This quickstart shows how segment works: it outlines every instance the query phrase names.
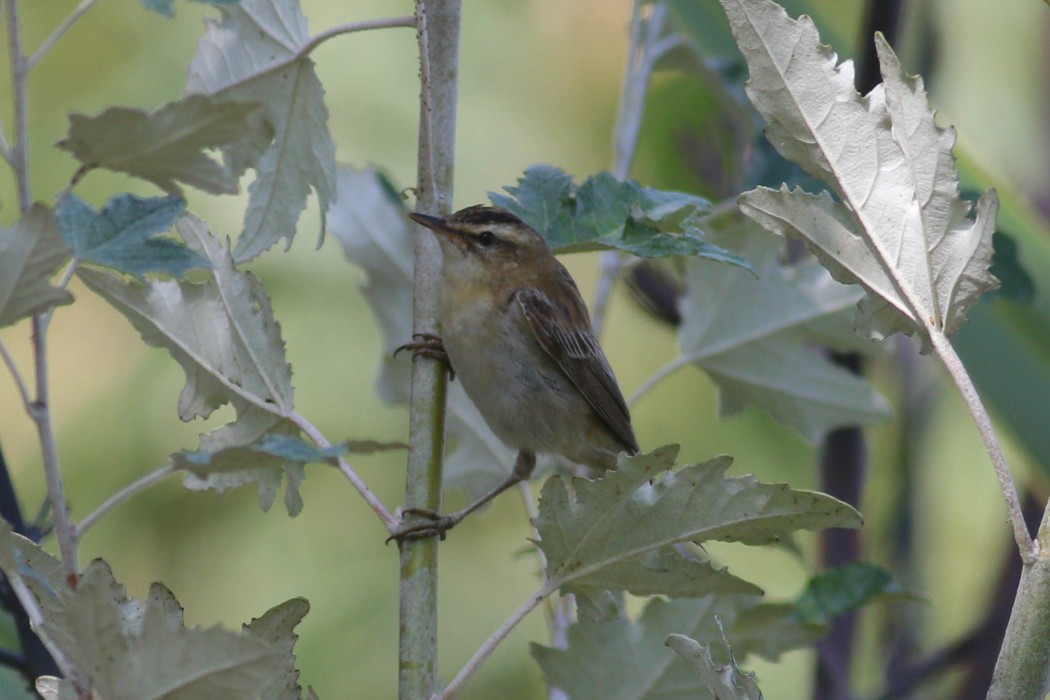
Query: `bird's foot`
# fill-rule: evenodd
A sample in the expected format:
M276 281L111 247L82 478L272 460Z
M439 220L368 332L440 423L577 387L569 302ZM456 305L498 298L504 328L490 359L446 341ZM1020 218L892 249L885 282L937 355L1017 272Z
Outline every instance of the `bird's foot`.
M403 525L385 541L396 540L399 544L407 540L414 540L437 536L441 541L445 540L447 531L462 521L466 513L461 511L448 515L443 515L433 510L422 508L406 508L401 511L403 524L405 515L418 515L427 520L409 525Z
M413 357L422 356L437 360L447 366L450 379L455 379L455 373L440 336L428 333L418 333L412 335L413 341L400 346L392 353L395 358L402 350L411 350Z

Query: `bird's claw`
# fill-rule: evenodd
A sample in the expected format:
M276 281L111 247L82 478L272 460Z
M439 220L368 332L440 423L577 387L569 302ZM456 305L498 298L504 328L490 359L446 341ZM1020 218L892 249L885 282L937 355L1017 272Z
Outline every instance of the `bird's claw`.
M399 544L407 540L416 540L437 536L442 541L446 540L447 531L456 525L462 520L462 516L455 514L444 516L433 510L422 508L406 508L401 511L403 523L405 515L416 515L428 519L430 522L420 522L410 525L404 525L386 539L387 544L392 540L396 540Z
M398 353L404 350L411 350L414 358L418 356L422 356L437 360L448 366L449 377L454 380L455 373L440 336L428 333L417 333L412 335L413 341L402 345L394 350L393 357L397 357Z

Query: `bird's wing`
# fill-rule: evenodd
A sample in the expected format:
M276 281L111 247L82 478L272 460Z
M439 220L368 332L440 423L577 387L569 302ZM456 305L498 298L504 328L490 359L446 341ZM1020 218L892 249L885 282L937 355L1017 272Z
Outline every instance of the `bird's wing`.
M545 293L535 288L526 288L517 292L516 297L533 334L541 346L560 367L619 441L634 454L639 448L631 425L629 411L605 356L591 329L588 314L578 296L564 299L562 304L555 305ZM566 279L575 287L566 271Z

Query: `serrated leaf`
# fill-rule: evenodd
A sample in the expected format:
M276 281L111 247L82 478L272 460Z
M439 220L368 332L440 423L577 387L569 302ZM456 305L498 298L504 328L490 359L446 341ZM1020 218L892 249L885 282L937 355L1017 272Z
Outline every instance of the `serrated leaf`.
M58 633L72 641L81 657L80 668L88 674L93 686L102 697L150 700L256 697L275 681L278 653L267 644L215 627L208 629L188 629L171 616L171 602L175 600L165 588L162 594L155 585L135 625L129 625L121 609L129 602L122 586L116 583L108 566L97 559L81 575L77 589L65 595L63 601L64 616L45 625L45 634Z
M186 383L179 398L179 417L187 421L197 416L206 417L216 408L232 400L240 404L272 405L274 414L288 415L293 411L291 369L284 356L284 344L268 298L260 282L253 275L237 271L228 251L198 218L187 216L180 220L176 228L190 248L209 260L211 267L208 279L198 284L174 280L150 281L144 285L128 283L111 274L92 270L81 270L77 273L86 284L128 318L149 345L166 349L182 367L186 375Z
M142 279L145 274L155 272L181 278L191 269L209 267L207 259L177 241L155 237L169 231L185 209L185 200L177 197L142 198L127 194L112 198L99 213L74 195L67 196L55 212L64 238L78 260L99 264Z
M884 82L863 98L854 90L852 62L837 64L837 56L821 43L810 18L790 19L783 9L768 0L722 0L735 36L749 67L748 96L769 124L766 135L782 154L832 186L849 211L825 198L788 198L785 191L758 190L741 196L741 210L773 230L802 237L841 282L862 284L871 297L861 306L856 318L858 330L875 339L897 332L919 332L925 352L931 349L931 333L952 334L966 321L966 311L981 294L999 285L988 271L992 252L991 240L998 203L994 189L980 198L971 221L971 204L960 199L951 148L955 133L937 128L920 79L906 79L891 48L880 35L875 38ZM821 228L819 220L833 224L830 229ZM850 219L854 225L836 225Z
M905 593L884 568L865 562L852 562L821 573L811 578L806 589L795 602L799 619L816 624L826 624L838 616L861 607L875 598L889 596L904 597Z
M236 175L206 155L204 150L226 146L249 137L250 117L259 107L245 101L223 101L200 95L191 95L150 113L138 109L113 107L94 117L77 114L70 115L70 127L67 137L58 143L59 147L70 152L88 167L102 167L148 180L175 197L181 195L180 182L214 194L232 194L238 191Z
M311 187L317 194L321 210L326 211L335 197L335 172L334 145L327 131L328 116L323 89L310 58L298 54L310 40L305 17L296 2L278 2L274 0L243 0L237 5L221 6L222 23L208 21L206 33L199 43L197 54L190 67L186 92L207 94L222 102L252 101L260 104L265 119L272 129L273 139L263 152L261 142L224 149L224 158L235 172L251 164L258 174L249 189L249 202L243 230L233 254L237 261L252 259L285 237L290 245Z
M714 646L715 663L727 664L730 660L719 624L725 628L736 652L743 658L750 652L747 646L736 639L734 625L738 615L756 605L753 596L712 596L699 598L671 600L654 599L650 601L637 621L622 619L594 623L582 622L569 626L567 648L554 649L532 644L532 653L539 663L550 686L562 689L574 700L693 700L714 697L704 686L697 674L680 658L668 650L665 641L669 634L682 634ZM797 647L784 646L781 652Z
M367 279L362 289L382 336L383 347L376 387L381 398L389 404L408 404L410 388L411 363L408 353L393 357L395 349L410 340L412 331L413 235L403 206L393 190L375 170L356 171L340 167L338 178L338 200L328 212L329 224L349 260L366 271ZM452 449L445 461L444 485L464 489L472 497L480 496L504 480L510 473L515 456L491 431L458 382L449 384L446 408L447 431Z
M219 492L253 483L258 484L260 504L264 512L271 507L282 480L286 481L285 504L290 516L298 516L303 504L297 489L305 477L304 467L308 464L322 462L336 465L336 458L349 452L361 454L407 448L405 444L370 441L348 441L322 449L303 441L298 428L290 422L281 421L270 414L252 407L238 409L238 421L201 437L200 449L194 451L184 450L171 456L175 468L188 472L183 485L192 490L212 490Z
M243 626L243 631L246 635L264 642L278 650L281 655L281 673L277 680L260 696L260 700L298 700L301 696L301 689L299 685L299 671L295 665L294 645L298 640L298 635L294 633L294 629L306 615L310 607L308 601L303 598L295 598L272 608L260 617Z
M267 511L272 507L281 484L285 483L284 504L290 516L297 516L304 506L298 489L305 478L304 462L287 459L279 450L269 452L255 447L261 442L280 440L295 440L300 433L297 426L270 413L238 401L233 403L237 411L237 420L210 433L201 435L199 449L195 452L182 452L171 456L175 467L187 471L182 484L189 490L210 490L220 493L230 489L253 484L257 486L259 502L263 511Z
M575 496L570 496L565 479L554 476L543 485L538 516L533 520L540 537L538 544L546 556L548 580L564 589L614 587L629 579L621 573L621 567L644 567L654 553L670 557L668 546L676 542L717 540L767 545L796 530L832 527L857 527L862 523L859 514L846 504L822 493L793 490L785 484L762 484L750 476L728 477L724 475L733 460L725 455L671 472L679 447L672 445L632 457L622 456L617 469L594 481L576 477L571 482ZM688 586L678 570L668 566L663 587L667 594L688 595ZM645 572L644 577L654 593L657 572ZM616 574L609 583L603 578L606 571Z
M509 195L489 192L491 202L513 212L542 234L554 251L564 253L599 250L618 250L642 257L699 256L748 268L748 262L732 252L704 240L699 220L708 203L700 197L679 192L668 192L642 187L635 181L620 181L606 171L593 175L577 188L570 175L551 165L530 166L516 185L504 188Z
M782 263L783 240L740 218L713 235L713 241L733 248L752 263L754 274L700 259L686 261L685 293L678 302L682 320L679 333L682 358L701 367L720 388L719 412L726 417L751 406L760 407L814 443L835 427L870 423L888 418L890 406L866 381L833 364L823 351L823 346L852 351L871 351L872 345L859 339L851 330L850 317L863 292L859 287L839 285L812 258L789 264Z
M733 660L724 665L716 663L711 656L711 647L683 635L674 634L667 637L666 644L672 649L696 671L707 690L719 700L762 700L763 696L758 687L755 674L742 671Z
M269 644L215 627L205 630L184 628L181 605L163 585L154 582L145 601L129 598L124 587L115 580L108 564L100 559L92 562L78 577L75 590L67 584L61 563L23 537L13 534L7 524L0 521L0 567L9 579L17 578L26 584L43 611L43 623L33 629L67 665L83 675L82 686L90 686L97 695L108 700L200 700L239 697L260 697L261 692L282 678L273 665L281 656ZM62 700L68 697L69 683L56 679L41 682L41 693Z
M11 227L0 230L0 327L11 325L22 319L45 311L54 306L72 303L73 297L68 291L51 286L50 279L57 268L71 257L71 252L64 242L52 212L42 204L34 204L24 216Z

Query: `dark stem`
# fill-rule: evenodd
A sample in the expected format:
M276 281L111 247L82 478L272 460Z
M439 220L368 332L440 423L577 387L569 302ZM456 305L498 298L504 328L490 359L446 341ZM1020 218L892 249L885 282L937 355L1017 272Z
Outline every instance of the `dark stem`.
M894 514L889 523L889 557L897 580L906 590L922 590L921 563L916 556L915 527L920 505L916 475L920 472L922 456L918 452L928 429L936 393L936 384L928 366L919 355L914 343L899 342L893 356L897 370L896 382L899 389L897 404L898 441L889 476L893 491L886 511ZM880 640L889 660L885 673L886 683L889 687L918 656L922 614L911 606L890 606L886 611Z
M999 650L1009 621L1018 584L1021 576L1022 562L1011 548L1004 548L1005 554L986 614L973 630L959 639L917 661L907 664L900 664L888 681L886 688L878 700L902 700L910 696L921 686L935 680L945 672L963 666L965 674L952 696L955 700L980 700L986 697ZM1042 514L1043 503L1030 492L1025 492L1022 499L1023 516L1030 529L1035 529Z
M859 427L851 426L838 429L828 434L821 451L820 462L821 490L859 509L866 474L867 458L864 435ZM814 697L818 700L838 700L850 697L849 678L855 635L856 612L849 612L834 619L830 625L828 635L818 642ZM860 551L859 531L852 529L829 529L820 532L820 565L822 570L838 567L858 559ZM837 364L858 375L862 372L862 359L856 354L832 355Z
M3 589L0 593L0 604L11 616L14 622L22 652L17 654L4 650L0 650L0 664L9 666L18 670L26 680L28 687L32 688L36 678L42 675L61 676L58 666L40 640L32 630L28 617L14 594L8 589L5 579ZM39 541L39 533L30 532L26 525L2 451L0 449L0 516L12 527L13 531L35 541Z
M820 455L821 488L829 494L859 508L865 482L867 457L863 432L858 426L849 426L832 431L826 438ZM815 685L813 696L815 700L844 700L850 697L849 678L855 638L856 614L852 612L836 618L831 624L828 636L818 643ZM873 38L875 31L881 31L891 45L895 42L904 0L871 0L867 3L866 16L859 43L864 53L857 60L857 89L867 94L881 79ZM821 568L825 570L857 560L860 554L860 538L857 530L831 529L820 532ZM862 373L862 360L857 353L832 356L837 364L858 375Z

